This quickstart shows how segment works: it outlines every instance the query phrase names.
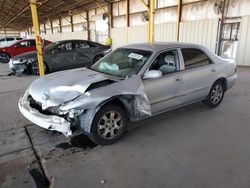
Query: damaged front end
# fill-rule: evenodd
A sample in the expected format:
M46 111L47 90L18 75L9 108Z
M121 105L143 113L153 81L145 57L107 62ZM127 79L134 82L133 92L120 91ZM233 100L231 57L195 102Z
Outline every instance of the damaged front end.
M19 58L21 59L16 58L14 59L10 59L9 63L9 67L12 71L14 73L17 75L19 75L29 73L29 68L30 64L34 62L35 60L31 58L29 59L25 59Z
M29 120L39 126L46 129L63 133L66 137L72 135L71 125L70 121L66 120L62 115L54 113L49 114L48 111L42 111L38 103L35 103L31 96L27 93L29 92L27 90L25 94L19 101L19 109L22 114Z
M93 120L97 111L105 104L111 102L119 102L124 108L130 120L138 120L151 115L151 111L150 104L147 97L140 77L135 75L127 79L116 80L88 69L78 69L67 72L68 75L57 73L34 81L23 97L19 100L19 108L21 112L27 119L41 127L51 130L60 132L69 137L74 131L79 129L86 133L90 133ZM61 81L65 76L72 79L67 80L63 85Z

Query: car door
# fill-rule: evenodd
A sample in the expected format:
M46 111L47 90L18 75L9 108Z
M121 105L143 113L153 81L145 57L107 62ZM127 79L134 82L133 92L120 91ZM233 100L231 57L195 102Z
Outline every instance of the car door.
M72 68L75 66L76 62L76 54L74 49L74 45L73 41L63 41L65 42L58 43L51 51L51 65L52 65L54 70L59 70L63 69Z
M181 78L181 73L180 68L181 62L179 57L180 51L176 49L168 51L165 51L159 54L153 61L148 70L148 71L153 70L158 70L162 72L162 77L153 79L143 79L143 82L146 93L151 105L152 114L156 114L167 110L173 108L182 104L182 102L180 99L185 83Z
M31 51L30 50L30 46L29 46L30 44L28 40L24 40L26 41L21 41L17 43L14 45L13 56L18 55L23 53Z
M205 98L209 92L212 85L215 80L217 74L216 71L216 66L208 56L208 55L201 50L200 49L190 48L183 48L181 50L184 63L185 70L183 72L182 78L185 80L186 84L185 84L183 101L186 103L190 103L193 101L200 100Z
M92 58L95 51L95 47L90 45L90 44L85 41L79 41L81 40L77 41L76 42L76 47L75 45L76 51L76 62L79 67L88 66L90 66L92 63Z
M28 42L28 46L27 51L36 51L36 45L35 40L29 40Z

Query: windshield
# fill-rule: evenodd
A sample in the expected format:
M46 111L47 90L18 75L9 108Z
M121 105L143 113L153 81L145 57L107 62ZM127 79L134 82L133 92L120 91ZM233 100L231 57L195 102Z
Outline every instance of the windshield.
M143 50L133 49L120 48L110 53L106 56L94 64L91 68L92 69L99 72L112 75L114 76L126 78L138 73L150 56L151 56L152 52Z

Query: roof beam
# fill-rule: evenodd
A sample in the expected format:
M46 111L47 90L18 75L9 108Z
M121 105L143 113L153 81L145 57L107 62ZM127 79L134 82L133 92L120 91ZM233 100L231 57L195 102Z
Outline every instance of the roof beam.
M29 3L23 7L21 11L9 20L3 27L4 29L6 27L17 18L22 14L24 14L22 13L29 9Z

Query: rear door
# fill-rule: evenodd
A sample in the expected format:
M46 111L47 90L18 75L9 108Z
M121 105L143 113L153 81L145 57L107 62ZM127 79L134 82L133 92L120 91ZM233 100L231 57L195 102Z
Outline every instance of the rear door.
M166 51L161 53L156 57L151 65L150 64L149 70L158 70L162 72L162 77L154 79L149 79L143 80L144 87L146 91L147 96L150 102L152 114L156 114L167 110L173 108L182 104L180 98L182 95L182 91L184 87L184 83L185 83L182 79L182 72L180 71L181 63L179 56L180 54L179 50L175 49L175 50Z
M207 55L206 53L199 49L193 48L183 48L181 50L183 58L185 70L183 72L183 76L182 76L186 83L185 82L185 87L183 91L184 95L182 99L183 99L183 102L188 103L198 100L203 99L207 96L212 85L215 80L217 74L216 71L216 66L212 61Z
M74 42L72 41L65 41L61 43L60 43L54 47L55 48L51 50L51 61L53 68L53 69L58 70L63 69L72 68L76 66L76 55L74 47Z
M88 41L82 41L78 40L80 41L76 41L75 50L76 48L76 62L77 66L81 67L86 66L90 66L92 63L92 59L95 52L95 47L87 42Z

